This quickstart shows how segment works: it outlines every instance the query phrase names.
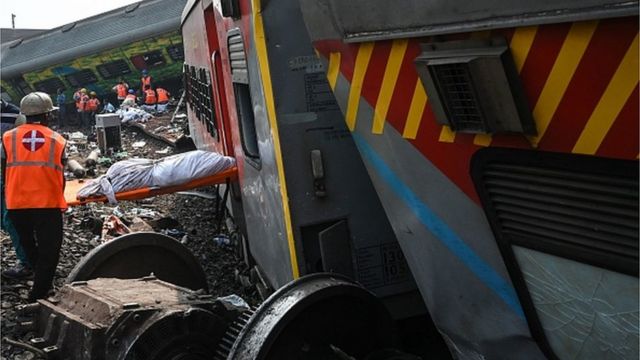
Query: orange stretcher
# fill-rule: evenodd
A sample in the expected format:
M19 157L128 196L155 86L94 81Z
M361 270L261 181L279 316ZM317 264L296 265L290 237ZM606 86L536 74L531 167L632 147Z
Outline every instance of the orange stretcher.
M192 189L204 186L220 184L224 183L228 180L235 180L237 177L237 167L233 167L216 174L201 178L195 179L186 183L162 188L154 188L148 187L121 192L115 194L116 200L138 200L159 195L173 193ZM80 182L80 180L66 181L65 192L65 198L69 207L81 205L93 202L108 202L107 196L99 196L82 199L77 198L77 191L84 186L85 182Z

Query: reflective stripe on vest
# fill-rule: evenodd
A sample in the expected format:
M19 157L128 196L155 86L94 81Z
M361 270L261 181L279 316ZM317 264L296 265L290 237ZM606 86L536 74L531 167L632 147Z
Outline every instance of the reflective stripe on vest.
M8 209L51 208L67 208L63 190L64 182L63 167L61 159L64 151L65 141L60 135L43 125L31 124L25 124L4 134L3 141L7 155L5 193L5 198Z

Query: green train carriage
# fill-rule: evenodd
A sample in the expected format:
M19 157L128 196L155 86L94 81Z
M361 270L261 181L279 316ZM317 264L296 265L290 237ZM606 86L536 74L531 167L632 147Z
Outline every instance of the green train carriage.
M66 95L68 106L73 103L73 94L79 87L95 91L100 99L115 101L115 95L111 89L121 77L134 89L140 93L140 71L147 69L157 85L165 88L177 95L182 86L182 67L184 56L182 38L179 30L180 12L186 1L147 0L59 27L26 39L20 39L3 45L0 64L1 74L2 98L17 104L24 95L34 90L46 92L54 96L60 87Z

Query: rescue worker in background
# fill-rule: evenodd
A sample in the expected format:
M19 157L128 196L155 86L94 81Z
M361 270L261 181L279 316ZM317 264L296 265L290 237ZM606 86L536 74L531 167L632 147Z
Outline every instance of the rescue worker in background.
M129 90L129 86L128 85L124 80L123 78L120 78L118 84L113 87L112 90L116 93L118 101L118 105L121 105L122 103L125 99L127 95Z
M142 108L146 111L150 112L156 110L157 97L156 92L149 86L151 85L145 85L144 90L142 102L143 104Z
M129 89L128 92L128 94L125 98L125 99L121 105L122 108L128 107L135 106L137 101L137 98L135 94L135 90L133 89Z
M63 212L67 207L64 195L65 178L64 180L65 150L66 140L47 126L51 118L51 113L54 109L50 96L41 92L33 92L23 98L20 105L21 111L26 117L27 123L5 133L2 138L2 175L5 181L5 198L10 218L17 231L29 262L35 266L35 274L33 286L28 300L32 302L47 296L52 287L52 282L59 259L59 254L63 237Z
M144 90L147 85L153 88L153 81L151 76L149 75L147 70L143 68L142 73L141 81L141 85L140 89Z
M17 231L9 218L4 195L1 198L1 228L7 232L11 239L13 247L16 253L17 265L1 272L4 278L16 279L28 277L33 274L32 269L24 251L19 241L19 237ZM24 115L20 115L20 109L13 104L0 100L1 104L0 113L1 117L2 133L3 134L17 126L24 124L25 120ZM0 187L2 190L2 194L4 194L4 184L0 179Z
M157 112L165 112L167 109L168 103L170 99L171 94L166 90L162 88L158 87L157 89L156 87L157 101Z
M80 127L86 127L89 121L89 112L85 110L89 97L87 93L87 89L83 88L73 96L76 103L76 107L78 114L80 118ZM76 94L79 96L76 98Z
M61 128L64 126L64 118L66 114L65 104L66 102L66 96L64 93L62 88L59 88L57 91L56 103L59 109L58 114L58 127Z
M76 110L80 109L80 105L79 105L82 95L82 90L87 90L79 88L73 95L73 99L75 103Z
M101 104L97 96L96 92L92 91L91 93L90 91L90 97L88 101L87 102L86 109L89 113L89 126L91 126L95 125L95 116L97 112L98 114L100 104Z

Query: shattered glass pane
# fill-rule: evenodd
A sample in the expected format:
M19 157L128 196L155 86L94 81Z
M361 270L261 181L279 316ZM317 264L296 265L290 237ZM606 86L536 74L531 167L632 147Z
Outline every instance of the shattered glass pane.
M520 247L514 247L513 249L521 269L537 313L550 345L557 356L562 359L638 359L639 343L639 293L638 278Z

